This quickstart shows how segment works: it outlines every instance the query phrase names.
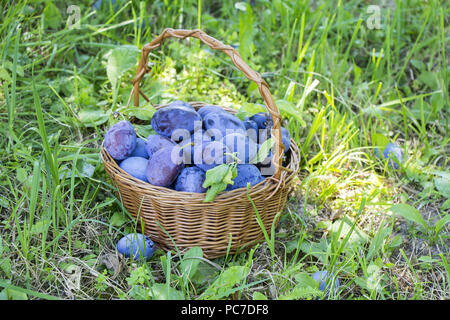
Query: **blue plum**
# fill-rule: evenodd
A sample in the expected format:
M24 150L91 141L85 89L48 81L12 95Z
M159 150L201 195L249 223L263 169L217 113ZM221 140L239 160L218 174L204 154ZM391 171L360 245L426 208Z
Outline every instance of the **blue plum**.
M251 129L256 131L257 132L259 128L258 129L258 124L254 121L247 118L243 121L246 131L247 130Z
M225 136L222 141L232 153L236 152L236 156L242 161L239 163L250 163L251 159L252 161L256 155L257 151L257 143L256 143L246 135L239 133L233 133Z
M193 164L195 159L201 159L201 155L203 147L203 144L207 145L207 143L211 142L211 137L208 136L205 131L201 130L194 132L190 139L186 139L178 143L183 152L184 164ZM188 143L191 146L187 146ZM197 160L200 161L202 160Z
M175 107L175 106L179 107L183 107L187 109L188 110L192 111L196 111L194 107L190 104L184 101L180 100L176 100L172 102L166 107Z
M146 176L149 183L156 186L167 187L171 185L175 180L183 168L184 166L183 161L183 157L181 148L177 145L173 146L165 147L157 151L149 158L148 163L146 170Z
M391 142L389 142L385 148L383 152L383 157L384 159L388 159L388 163L391 168L395 169L399 169L399 163L403 163L403 152L401 148L396 144ZM377 158L379 158L379 151L377 147L375 147L374 151Z
M261 174L259 170L255 165L249 164L238 164L236 167L237 171L237 175L234 180L234 185L228 185L226 189L228 191L246 187L248 182L252 187L265 179Z
M141 157L131 157L124 159L120 164L120 168L122 169L132 176L145 182L147 182L146 174L146 170L148 163L148 159Z
M285 153L289 150L290 146L291 138L289 131L286 128L282 127L281 128L282 142L284 146L284 153Z
M201 117L203 119L210 113L228 113L227 111L222 108L218 106L212 105L207 105L198 109L198 113Z
M230 150L222 142L218 141L213 141L208 143L204 143L201 145L194 147L194 164L201 169L206 172L206 171L215 167L218 165L229 162L230 160L229 156L226 155L226 153L230 153ZM199 152L201 148L202 152Z
M328 292L330 288L332 277L333 276L329 275L328 271L324 270L326 271L319 271L313 274L312 277L319 285L319 290ZM340 285L340 283L337 277L334 283L334 289L336 290ZM327 287L327 283L328 281L328 285Z
M249 120L251 120L255 122L257 125L259 130L260 129L266 129L269 124L269 120L272 121L272 116L263 112L259 112L249 117Z
M180 104L173 104L157 110L154 114L151 120L151 126L158 134L169 138L173 138L174 141L179 141L179 136L185 131L184 137L185 136L193 133L196 127L202 127L201 122L202 120L200 116L195 110ZM177 130L177 134L173 137L172 136L175 130Z
M208 113L205 117L203 121L204 128L205 128L210 136L215 136L217 141L217 134L209 133L214 130L218 131L221 135L220 139L229 133L234 133L236 132L245 133L245 127L243 123L240 119L235 116L228 113Z
M146 149L148 156L150 159L152 155L159 150L165 147L175 146L176 144L175 142L164 136L154 134L147 136Z
M142 157L148 159L149 157L147 150L147 141L141 138L137 138L136 142L136 146L132 153L131 153L130 157Z
M186 192L203 193L207 191L203 187L203 183L206 177L204 171L198 167L194 166L192 167L188 167L183 169L177 178L174 186L175 190L180 191Z
M121 253L124 257L128 258L132 258L136 261L141 258L143 258L147 261L151 259L155 250L154 244L150 237L143 235L140 233L130 233L119 240L116 247L119 253Z
M123 120L113 125L107 132L104 139L104 146L106 150L110 155L110 156L116 160L123 160L131 155L136 146L136 142L137 138L133 127L129 121Z

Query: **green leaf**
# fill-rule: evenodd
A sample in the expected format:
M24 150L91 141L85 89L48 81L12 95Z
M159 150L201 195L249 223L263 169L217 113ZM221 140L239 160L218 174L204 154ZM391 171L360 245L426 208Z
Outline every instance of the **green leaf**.
M426 67L423 61L419 60L411 59L410 62L414 67L421 71L423 71L427 68Z
M392 206L389 210L398 216L400 216L421 226L426 230L428 229L428 226L426 222L421 215L419 211L415 208L407 204L397 204Z
M84 109L79 112L78 116L81 122L87 127L91 127L98 126L108 121L111 112L110 110L106 111L101 109Z
M325 294L324 293L318 289L308 286L305 287L297 285L290 291L286 293L279 296L278 299L281 300L301 300L310 299L321 297Z
M205 180L202 187L206 188L215 184L222 182L225 176L227 175L229 168L227 164L221 164L209 170L207 170Z
M49 27L55 29L59 28L63 20L60 12L58 8L51 2L49 2L43 11L44 19L44 23L45 27Z
M259 292L255 291L252 296L253 300L268 300L268 298L263 294Z
M40 218L42 219L40 220L31 227L30 234L33 235L41 234L45 231L49 229L48 228L51 222L50 220L44 218Z
M128 220L126 216L120 212L115 212L111 218L110 219L110 223L112 226L119 227L126 223Z
M169 287L165 284L161 283L154 283L150 290L150 293L152 297L152 299L157 300L184 300L185 298L182 292L171 287Z
M271 138L269 138L261 144L256 156L255 157L250 163L259 163L264 161L267 157L274 143L274 140Z
M392 230L392 227L385 227L385 222L383 221L380 226L377 232L371 241L370 244L366 258L367 262L368 261L375 255L379 252L380 252L383 246L383 244L388 237Z
M128 115L130 116L134 116L139 119L144 121L151 120L151 119L156 111L156 110L154 107L150 106L141 106L143 107L135 108L128 108Z
M220 274L214 282L206 289L204 293L203 298L208 299L219 299L225 297L230 294L230 290L237 284L244 280L248 276L250 269L245 266L231 266Z
M319 286L318 282L315 281L308 273L302 272L295 275L294 278L298 286L299 285L301 287L305 287L318 288Z
M11 263L11 259L7 257L0 259L0 269L6 274L7 278L10 278L11 276L11 268L12 264Z
M322 238L319 243L315 242L304 241L300 244L300 248L305 254L314 256L318 259L323 263L327 263L327 256L328 246L329 246L326 239Z
M205 180L202 187L206 188L210 187L207 191L203 202L210 202L214 200L216 195L226 189L228 184L234 184L233 180L237 174L236 166L233 162L232 164L222 164L215 167L207 171Z
M199 247L193 247L188 250L184 255L182 260L180 263L179 267L182 274L183 282L185 284L189 283L188 282L193 276L197 271L197 268L201 260L200 260L203 256L203 252L201 248Z
M26 293L15 289L10 288L6 288L8 289L5 289L9 300L28 300L28 297Z
M135 46L124 45L113 49L108 58L107 63L106 72L107 70L107 76L112 85L113 88L116 88L117 83L124 73L136 65L137 59L137 53L139 52Z
M442 229L446 224L450 222L450 215L448 214L445 215L445 216L436 222L435 227L435 233L436 235L439 234Z
M332 224L330 230L335 237L339 234L339 239L345 239L350 232L352 233L349 236L347 244L351 246L354 244L365 244L369 239L368 235L355 225L352 231L352 227L354 222L349 216L345 216L341 219L335 220ZM342 228L340 227L342 223Z
M389 247L392 249L399 247L402 243L403 241L401 235L397 235L395 236L394 236L389 244Z
M437 90L438 88L438 84L436 76L436 73L431 71L425 71L419 75L418 80L426 85L430 88L434 90Z
M246 116L250 116L260 112L268 113L264 105L252 103L245 102L240 106L239 110L236 114L237 117L243 121Z
M286 100L276 100L276 104L282 113L286 114L295 118L299 123L302 127L306 127L306 123L303 118L303 114L297 110L294 104L295 103L290 102Z
M211 185L211 186L207 191L204 199L203 202L211 202L215 199L216 195L225 190L227 186L227 184L223 183L218 183Z
M444 197L449 198L450 198L450 179L446 178L442 178L436 177L438 178L434 178L434 183L436 188Z
M390 141L391 140L382 134L380 134L374 133L372 136L372 141L374 146L378 148L379 155L381 155L386 146L389 144Z
M3 80L5 84L9 84L12 80L7 70L4 68L0 66L0 80Z
M18 180L22 183L24 183L27 179L28 181L28 173L25 168L19 167L16 171L16 176Z
M442 204L441 209L442 210L446 210L450 208L450 199L448 199ZM1 202L0 200L0 204L1 206Z

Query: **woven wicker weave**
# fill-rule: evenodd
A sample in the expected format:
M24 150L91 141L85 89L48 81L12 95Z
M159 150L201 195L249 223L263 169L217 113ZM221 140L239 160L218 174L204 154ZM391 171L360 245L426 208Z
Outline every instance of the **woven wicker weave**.
M265 227L269 234L276 214L283 209L290 188L299 168L300 152L292 139L285 167L282 166L282 151L280 127L281 117L269 91L267 84L258 73L250 69L234 49L207 35L202 30L183 30L165 29L162 34L143 47L140 61L130 97L134 96L134 105L139 106L139 93L147 100L149 99L140 91L139 84L145 73L149 71L147 64L149 51L158 47L168 37L182 38L197 37L212 48L225 52L232 60L235 65L250 80L255 81L273 119L272 137L275 145L273 160L275 174L247 190L243 188L218 194L213 202L203 203L205 194L181 192L166 188L151 185L131 176L121 169L103 147L100 153L105 169L117 188L119 198L131 215L144 223L144 233L165 250L177 249L181 251L196 246L202 247L205 257L213 258L246 250L256 243L265 239L258 223L253 205L256 207ZM197 109L209 103L199 102L189 102ZM228 112L235 113L235 110L225 108ZM166 105L159 105L154 108L161 108Z

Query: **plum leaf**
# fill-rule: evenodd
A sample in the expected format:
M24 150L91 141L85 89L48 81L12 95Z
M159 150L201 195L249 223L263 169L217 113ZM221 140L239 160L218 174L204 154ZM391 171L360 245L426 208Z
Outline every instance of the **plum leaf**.
M51 2L49 2L43 11L44 17L44 23L45 27L49 27L55 29L59 27L62 21L62 17L60 12L58 8Z
M450 198L450 179L437 177L437 178L434 179L434 183L436 187L436 188L441 194L443 196L447 198Z
M106 69L108 78L111 83L113 88L115 88L118 81L124 73L130 69L136 64L136 59L138 51L139 52L137 48L133 46L119 46L111 51L107 61L107 65Z
M235 162L228 164L222 164L215 167L207 171L206 172L206 177L202 187L209 188L206 193L206 195L203 202L209 202L213 201L216 195L221 192L225 190L228 184L234 184L233 180L237 175L236 163Z
M256 156L250 163L259 163L264 161L267 157L274 143L274 139L270 138L266 140L261 144Z
M410 205L406 204L397 204L392 206L389 210L395 214L415 223L421 226L426 230L428 229L428 226L426 222L418 210Z

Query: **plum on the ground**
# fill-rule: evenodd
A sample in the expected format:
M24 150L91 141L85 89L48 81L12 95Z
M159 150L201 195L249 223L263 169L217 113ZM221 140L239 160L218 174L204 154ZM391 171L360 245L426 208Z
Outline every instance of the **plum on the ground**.
M250 186L253 186L264 180L264 178L261 174L259 170L255 165L249 164L238 164L236 167L237 171L237 175L234 180L234 185L228 185L226 189L228 191L237 189L242 188L247 186L247 183L250 183Z
M204 171L198 167L194 166L192 167L188 167L183 169L177 178L175 185L175 190L180 191L186 192L203 193L207 191L203 187L203 183L206 177Z
M144 139L140 138L137 138L136 142L136 146L132 153L131 153L130 157L140 157L147 158L147 160L149 156L147 150L147 143Z
M290 147L290 143L291 137L289 131L285 128L283 127L279 127L281 128L281 134L282 142L284 146L284 154L285 152L286 154ZM269 138L271 137L271 134L266 130L261 130L259 140L259 144L261 144Z
M149 158L156 152L161 149L165 147L175 146L176 144L175 142L168 138L167 137L156 134L152 134L147 137L146 148L147 153Z
M149 183L156 186L167 187L173 183L183 168L184 166L183 161L183 157L181 149L178 145L173 146L165 147L157 151L149 158L148 163L146 170L146 176Z
M249 120L251 120L255 122L257 124L258 128L259 129L263 129L267 128L268 124L269 124L269 120L272 121L272 116L269 114L263 112L259 112L249 117Z
M148 163L148 159L141 157L131 157L124 159L120 164L120 168L122 169L132 176L145 182L147 182L146 171L146 170Z
M214 136L217 138L214 140L219 140L229 133L234 133L236 132L245 133L245 127L243 123L240 119L235 116L228 113L208 113L205 117L203 121L204 128L205 128L210 136ZM214 129L218 131L221 135L221 137L217 137L217 134L211 133Z
M232 153L236 153L236 156L242 161L239 163L250 163L250 161L254 159L257 153L257 143L256 143L246 135L239 133L233 133L225 136L222 141Z
M227 111L222 108L218 106L212 105L206 105L198 109L198 113L201 117L203 119L210 113L228 113Z
M313 274L312 277L319 285L319 290L324 291L329 291L331 284L332 276L328 273L329 272L325 270L323 271L319 271ZM340 285L340 283L337 277L334 283L334 289L336 290ZM327 285L328 282L328 287Z
M132 125L129 121L123 120L113 125L107 132L104 139L104 146L106 150L110 155L110 156L116 160L122 160L130 156L136 146L136 142L137 138L134 129Z
M206 171L215 167L218 165L229 162L230 160L226 153L230 153L230 151L222 142L218 141L213 141L208 143L204 143L201 145L194 147L194 164L201 169L206 172Z
M396 144L391 142L389 142L387 146L385 148L383 152L383 157L384 159L388 159L388 163L391 168L395 169L399 169L399 163L403 163L403 152L401 148ZM379 158L379 152L377 147L375 147L374 151L377 158Z
M120 8L119 7L120 0L118 4L117 1L118 0L97 0L92 6L94 9L99 10L104 6L105 8L109 8L110 3L114 11L116 11Z
M135 261L140 258L144 258L147 262L152 257L155 249L153 241L147 236L143 235L140 233L130 233L119 240L116 247L119 253L121 253L124 257L128 258L132 257Z
M179 141L178 137L183 130L187 131L185 135L192 134L197 126L201 128L201 122L202 120L199 114L192 108L192 109L183 105L170 105L157 110L154 114L151 120L151 126L158 134L172 139L175 141ZM171 136L176 129L177 131L176 138Z

